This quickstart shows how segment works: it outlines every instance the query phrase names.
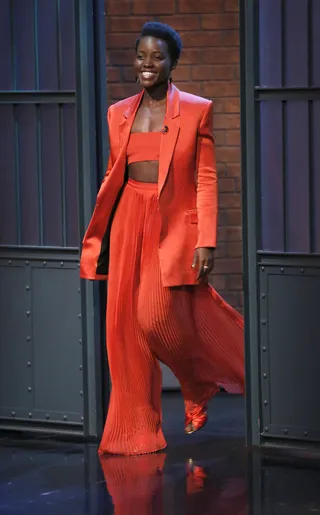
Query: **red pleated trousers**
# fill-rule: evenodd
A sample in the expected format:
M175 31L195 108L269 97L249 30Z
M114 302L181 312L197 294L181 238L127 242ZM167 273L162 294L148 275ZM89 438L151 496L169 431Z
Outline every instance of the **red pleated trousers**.
M167 288L162 286L158 253L158 248L161 225L157 195L157 184L143 183L129 180L122 195L114 217L110 238L110 254L107 309L107 348L112 387L107 420L98 452L130 455L154 452L167 447L162 430L161 395L161 372L159 361L167 365L179 380L187 411L195 405L205 405L223 385L228 392L244 392L244 363L243 318L217 294L210 285Z

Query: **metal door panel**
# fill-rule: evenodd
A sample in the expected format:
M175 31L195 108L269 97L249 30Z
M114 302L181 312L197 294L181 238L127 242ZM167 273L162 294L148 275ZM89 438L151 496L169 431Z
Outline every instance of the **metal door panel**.
M0 351L1 355L0 364L0 417L16 418L25 416L29 412L32 405L31 390L32 385L31 354L31 323L28 297L30 293L26 288L26 272L24 264L1 260L0 265Z
M243 218L246 357L247 399L247 441L254 445L283 445L298 446L301 440L320 443L319 389L320 353L319 341L320 327L319 307L320 299L319 211L320 207L319 171L320 165L318 148L320 88L318 82L320 61L314 59L319 39L315 26L315 16L319 11L318 1L246 0L240 3L241 55Z
M1 342L0 351L0 427L41 431L80 433L96 437L103 430L100 338L100 315L98 287L80 280L78 267L80 242L91 214L99 178L103 173L104 153L99 146L106 136L101 127L106 111L101 85L106 83L105 74L104 6L102 0L14 0L3 0L0 4L0 53L3 58L0 79L0 256L5 269L1 268L1 314L5 319L0 329Z
M263 401L263 433L269 436L277 436L282 438L313 439L320 439L320 411L314 407L320 405L320 391L318 387L320 355L320 346L316 344L315 335L320 335L320 318L319 314L320 298L320 269L309 267L273 266L263 265L260 272L261 292L261 386Z
M67 421L81 422L83 411L82 348L79 342L82 336L81 325L81 309L77 263L65 263L43 262L45 263L33 263L31 284L32 290L32 308L34 371L34 416L38 419L47 419L61 421L67 417Z

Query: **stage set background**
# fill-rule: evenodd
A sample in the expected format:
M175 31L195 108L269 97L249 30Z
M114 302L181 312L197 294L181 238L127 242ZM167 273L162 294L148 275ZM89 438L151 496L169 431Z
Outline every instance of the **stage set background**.
M213 99L215 108L214 128L219 176L219 239L215 272L210 280L217 290L236 308L246 313L247 424L249 444L318 442L320 435L320 418L313 406L320 401L316 386L319 358L319 270L320 160L319 156L320 120L320 94L319 33L315 26L320 17L318 0L245 0L239 4L237 0L77 0L2 0L0 7L0 51L2 67L0 77L0 311L0 423L2 428L82 435L89 438L101 434L109 390L107 366L104 349L104 287L78 280L79 247L105 167L108 141L105 114L109 104L138 91L130 68L135 40L143 23L150 19L165 21L181 32L185 48L180 65L172 77L178 88ZM177 387L173 378L164 368L164 387ZM242 289L242 261L244 265L245 304Z

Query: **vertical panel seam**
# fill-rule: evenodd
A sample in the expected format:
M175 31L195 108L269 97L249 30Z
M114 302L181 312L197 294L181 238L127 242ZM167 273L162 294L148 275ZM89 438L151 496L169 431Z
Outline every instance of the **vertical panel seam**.
M283 201L283 249L285 253L287 249L287 202L286 179L286 128L287 102L285 99L282 103L282 172ZM286 84L286 53L285 49L286 27L286 0L281 0L281 73L282 89Z
M42 171L42 148L41 127L40 112L40 108L39 104L35 104L36 110L37 134L37 166L38 188L38 194L39 228L39 240L40 246L43 246L44 240L43 205L43 194Z
M313 83L313 5L312 0L308 0L307 26L308 36L308 62L307 60L308 66L308 88L312 87Z
M286 57L285 47L286 27L286 22L285 24L286 16L286 0L281 0L281 77L282 87L285 87L286 83L286 69L285 65L286 61L285 57Z
M10 17L11 35L12 63L12 89L15 91L17 87L17 78L16 57L16 52L15 35L14 14L14 0L10 0Z
M315 251L315 232L314 209L314 193L314 144L313 139L314 129L313 108L314 102L310 100L308 102L308 123L309 135L308 133L309 141L309 251L313 254ZM311 88L313 84L313 65L314 61L313 48L313 0L308 0L308 17L307 21L308 39L308 87Z
M61 22L60 24L61 16L61 7L60 0L56 0L56 19L57 41L57 60L58 82L58 89L61 90L62 86L62 52L61 31Z
M19 123L17 119L17 112L18 106L13 104L14 133L14 159L15 179L16 201L16 213L17 223L16 227L17 235L17 244L20 245L22 244L22 230L21 226L22 222L21 215L21 191L20 168L20 163L19 140Z
M287 101L283 99L282 104L282 177L283 199L283 251L286 252L288 243L287 240L288 229L287 226L287 168Z
M59 103L58 107L59 127L59 140L60 162L61 186L61 198L62 220L62 236L63 246L66 247L67 245L67 228L66 205L66 185L65 162L65 156L64 135L63 112L63 105Z
M314 194L315 196L314 183L314 143L313 139L314 131L313 102L312 100L308 100L308 126L309 135L308 133L309 151L309 252L314 254L315 250L315 222L314 218L315 212L315 202Z
M36 90L39 90L39 45L38 24L38 0L34 0L34 46L35 68L35 80Z

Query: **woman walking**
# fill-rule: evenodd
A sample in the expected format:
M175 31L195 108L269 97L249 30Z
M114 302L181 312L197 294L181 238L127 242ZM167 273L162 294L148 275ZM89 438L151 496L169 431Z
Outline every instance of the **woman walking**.
M213 109L211 101L179 91L172 83L171 73L178 63L182 47L179 35L169 26L154 21L144 25L136 47L135 68L137 80L142 86L141 93L111 106L108 112L110 155L107 171L101 186L92 218L84 238L81 260L81 278L108 280L107 325L107 347L112 386L108 415L100 447L100 453L139 454L154 452L164 448L166 443L161 426L161 374L159 360L169 366L180 382L185 405L185 432L190 434L202 428L207 420L207 403L222 386L229 392L244 392L243 319L209 286L207 278L213 268L217 226L217 182L214 145L212 133Z

